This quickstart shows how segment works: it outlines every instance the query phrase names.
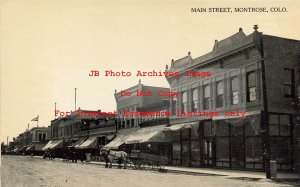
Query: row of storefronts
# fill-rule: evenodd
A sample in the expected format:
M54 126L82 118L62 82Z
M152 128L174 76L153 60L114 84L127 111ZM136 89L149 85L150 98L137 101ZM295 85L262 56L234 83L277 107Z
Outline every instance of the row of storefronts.
M200 57L192 58L191 53L180 59L171 61L171 65L166 67L166 72L178 72L179 76L165 77L171 88L148 86L141 83L124 90L115 93L117 116L77 116L75 111L69 116L56 119L51 121L49 142L41 149L45 152L49 151L63 158L69 150L80 157L87 153L91 155L91 160L100 160L99 151L102 147L115 150L124 150L129 154L135 150L169 157L169 164L174 165L200 167L217 167L234 169L265 170L266 159L276 160L279 170L300 170L300 116L300 93L300 69L299 64L300 42L288 39L265 35L258 31L255 25L253 34L245 35L241 27L238 32L227 38L220 41L216 40L212 51ZM211 72L209 77L199 77L185 76L185 71L196 72ZM137 113L141 112L156 113L169 112L171 116L151 115L125 115L125 112ZM122 91L132 93L141 92L151 92L152 96L143 97L135 95L122 96ZM177 97L162 97L155 94L160 90L177 93ZM188 113L201 113L210 115L188 115ZM89 111L78 109L84 112L100 112L98 111ZM219 113L215 116L210 114Z

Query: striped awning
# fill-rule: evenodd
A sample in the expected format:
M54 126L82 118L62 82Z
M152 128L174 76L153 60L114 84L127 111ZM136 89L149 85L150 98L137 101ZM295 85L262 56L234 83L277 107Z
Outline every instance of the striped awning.
M98 137L96 136L92 137L90 137L81 144L78 148L81 149L96 148L97 148L97 143Z
M48 149L54 144L54 140L50 140L42 149L44 151Z
M187 128L190 128L195 125L198 125L199 122L198 121L196 122L191 122L185 123L175 124L164 128L163 130L168 131L176 131Z
M125 144L143 143L146 142L171 142L171 136L166 133L167 132L162 132L165 130L166 126L167 125L159 125L161 126L157 126L141 128L136 132L129 137L125 142Z
M63 146L63 140L56 140L49 148L49 149L53 149L62 148Z
M78 147L88 138L84 137L79 139L74 143L74 147L76 148L80 148Z

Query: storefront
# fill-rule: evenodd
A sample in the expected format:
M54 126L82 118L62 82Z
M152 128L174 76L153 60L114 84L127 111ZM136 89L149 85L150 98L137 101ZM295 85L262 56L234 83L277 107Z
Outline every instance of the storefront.
M204 120L188 123L191 125L181 124L173 125L172 142L172 165L190 166L213 167L222 167L236 169L254 169L263 170L263 156L262 141L260 125L260 114L253 114L245 117L244 119L240 118L233 118L229 119L215 118L208 120ZM175 129L175 126L183 126L180 128Z

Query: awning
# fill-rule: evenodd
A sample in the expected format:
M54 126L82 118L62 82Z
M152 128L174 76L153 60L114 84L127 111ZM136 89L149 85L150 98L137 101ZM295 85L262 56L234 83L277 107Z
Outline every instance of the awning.
M53 149L62 148L63 146L63 140L56 140L49 148L49 149Z
M32 146L27 147L26 151L33 151L35 147L35 145L30 145Z
M84 137L79 139L74 143L74 147L76 148L80 148L78 147L88 138Z
M97 148L97 142L98 138L96 137L90 137L82 143L79 147L79 149L96 148Z
M24 146L18 151L26 151L26 150L28 146Z
M146 142L171 142L171 135L166 132L163 132L164 129L165 131L166 125L159 125L161 126L157 126L142 128L140 129L129 137L125 142L125 144L143 143Z
M228 120L232 119L241 120L245 120L241 117L243 116L224 116L224 114L221 115L220 113L220 116L216 116L211 119L214 120ZM245 117L253 115L261 114L261 111L260 110L257 110L253 111L238 111L241 112L246 112L244 116Z
M125 142L131 135L136 133L138 129L139 128L129 128L131 129L126 129L120 130L119 129L118 134L115 139L114 138L111 142L104 146L104 148L111 149L118 149L119 146L125 143Z
M44 151L48 149L53 145L54 141L52 140L51 140L41 149Z
M198 124L200 122L190 122L188 123L184 123L172 125L168 127L165 127L164 130L167 131L176 131L187 128L191 128L193 126Z
M118 135L116 138L106 145L105 144L104 148L111 149L118 149L119 146L125 143L125 142L129 136L127 135L128 136L124 135Z
M34 147L34 150L37 151L42 151L42 150L45 146L45 144L43 143L36 143Z

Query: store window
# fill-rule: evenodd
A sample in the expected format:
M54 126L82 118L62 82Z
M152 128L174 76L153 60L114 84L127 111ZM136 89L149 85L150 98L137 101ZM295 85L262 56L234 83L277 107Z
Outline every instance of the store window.
M217 91L216 106L218 108L223 107L224 95L224 85L223 81L218 81L217 84Z
M209 105L210 93L210 86L209 85L205 85L203 89L204 91L203 107L203 110L208 110L209 109Z
M288 115L270 114L269 117L269 121L270 125L269 127L270 135L277 136L289 136L290 134L290 116Z
M247 102L251 102L257 100L257 96L256 89L257 91L256 82L256 75L255 71L250 71L252 72L247 73Z
M238 104L239 102L239 98L238 83L238 79L237 77L233 77L231 80L231 104L234 105Z
M284 71L283 79L284 89L284 97L287 98L294 98L295 96L295 78L294 71L293 69L289 69L285 68Z

